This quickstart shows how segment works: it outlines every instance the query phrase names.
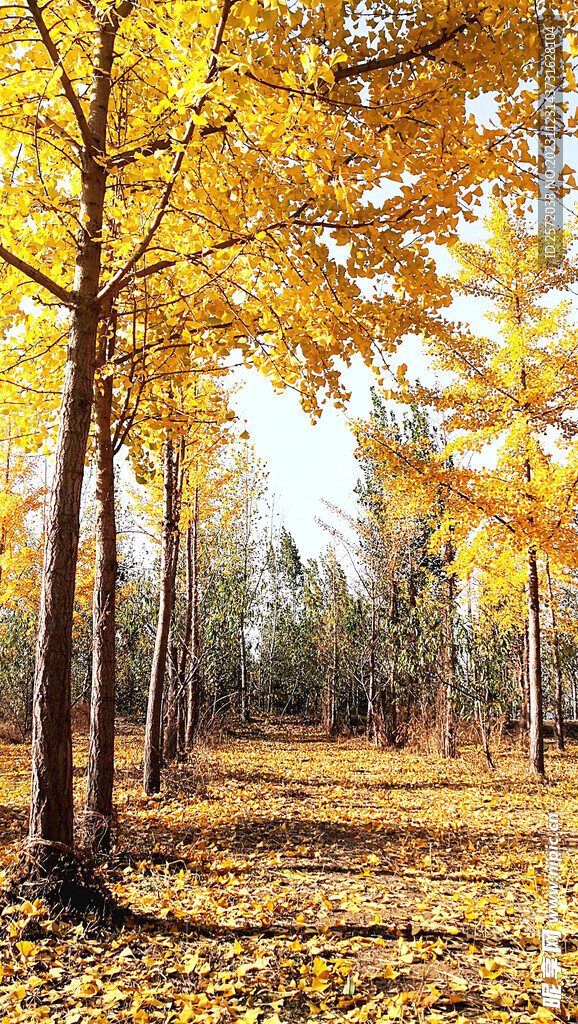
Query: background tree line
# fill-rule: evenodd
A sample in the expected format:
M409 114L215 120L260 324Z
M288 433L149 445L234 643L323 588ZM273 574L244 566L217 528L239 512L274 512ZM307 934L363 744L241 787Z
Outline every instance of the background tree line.
M165 763L186 749L187 714L193 713L189 741L244 721L300 715L324 725L330 734L364 735L378 745L429 744L447 756L455 753L461 726L473 727L490 761L491 730L516 720L521 743L527 743L529 698L527 640L523 610L523 583L514 572L507 582L495 565L464 581L448 573L445 505L442 497L425 511L416 508L403 474L360 452L360 478L357 488L358 515L350 518L329 507L331 541L318 559L303 559L291 534L276 520L264 469L245 443L233 454L226 448L202 480L198 473L183 502L162 688L160 761ZM116 716L144 725L161 603L162 487L157 475L135 492L130 506L118 510L119 534L116 634ZM42 488L32 487L28 506L19 504L17 514L30 522L14 529L4 513L11 560L4 560L1 621L0 706L3 720L23 739L30 731L41 522L37 514ZM544 601L549 613L541 642L545 713L554 717L559 695L561 719L577 719L578 588L571 578L551 591L544 576ZM73 706L90 702L93 642L91 599L93 504L87 500L76 602L72 678ZM388 410L386 401L375 392L369 425L426 454L438 453L441 445L424 409L415 405L401 418ZM28 459L26 479L35 483Z

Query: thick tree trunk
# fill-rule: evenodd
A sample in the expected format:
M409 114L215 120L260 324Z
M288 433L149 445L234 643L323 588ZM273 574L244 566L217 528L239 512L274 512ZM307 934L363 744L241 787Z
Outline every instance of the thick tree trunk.
M31 798L29 833L30 870L56 871L60 862L68 862L73 844L72 744L70 687L73 607L79 534L80 499L91 414L99 309L97 301L101 264L101 245L106 174L104 159L114 46L117 24L115 16L103 20L98 29L89 102L88 126L93 142L92 153L85 146L81 154L81 191L78 215L82 226L78 240L74 280L75 306L71 314L70 335L55 454L55 465L45 532L44 562L37 643L33 719Z
M565 750L562 701L563 695L563 682L556 617L550 571L549 560L546 560L546 570L551 617L552 651L554 670L554 725L557 744L559 750Z
M544 760L542 692L540 645L539 589L537 563L535 551L531 548L528 555L528 656L530 708L529 743L530 774L543 778L545 775Z
M96 478L95 573L93 604L93 648L90 732L86 803L86 827L91 849L106 851L110 849L113 804L114 754L115 636L115 606L117 566L114 473L114 460L111 430L113 379L110 375L96 383L95 395Z
M160 792L162 724L161 720L162 704L173 596L173 561L174 535L176 527L174 515L174 486L173 443L169 440L165 444L163 503L163 516L160 579L160 595L158 619L149 690L145 731L143 788L148 795Z

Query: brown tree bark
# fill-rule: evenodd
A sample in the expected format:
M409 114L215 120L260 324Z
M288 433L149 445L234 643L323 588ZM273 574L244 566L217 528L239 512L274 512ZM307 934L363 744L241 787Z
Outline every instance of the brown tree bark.
M524 749L528 740L529 720L529 703L530 699L529 690L528 649L528 626L526 622L521 640L520 665L520 676L519 680L521 697L520 715L519 724L519 743L521 748Z
M177 711L178 715L178 730L182 729L183 733L181 749L187 749L187 720L189 712L190 696L190 689L187 671L191 646L193 609L192 582L192 538L193 528L190 521L187 525L185 537L186 572L185 589L186 599L184 632L181 644L177 670L179 698Z
M332 551L332 609L333 613L332 632L332 658L327 675L324 708L324 724L330 736L335 736L338 730L337 711L337 695L339 664L337 611L336 576L335 559Z
M167 440L165 445L163 483L163 516L160 575L160 595L158 619L149 690L145 732L143 786L148 795L160 792L162 725L161 721L162 703L171 617L173 602L173 558L176 527L175 516L175 472L172 440Z
M248 690L247 667L247 655L243 619L240 624L239 636L240 654L240 689L241 711L241 716L244 722L250 723L249 695Z
M104 160L111 76L118 19L116 13L104 17L98 25L86 128L92 145L85 137L81 155L80 231L77 245L69 344L62 396L53 477L45 534L44 561L35 670L32 751L31 800L29 830L30 869L56 872L60 863L68 862L73 845L72 744L70 686L73 608L79 533L80 500L92 406L96 340L99 317L98 292L101 264L101 244L106 176ZM28 5L37 24L43 19L37 3Z
M440 693L439 708L439 746L442 757L453 759L456 755L456 734L453 702L455 687L455 648L453 630L453 622L455 598L455 587L453 574L448 574L446 589L446 598L444 612L444 646L443 657L445 678ZM453 559L453 545L449 539L444 547L443 558L446 566L450 566Z
M555 683L554 692L554 725L558 750L565 750L562 700L563 696L563 682L557 625L549 563L547 558L546 563L546 571L551 617L552 651Z
M3 519L0 529L0 587L2 582L2 573L3 569L1 561L6 551L7 535L7 531L5 522ZM6 456L5 481L6 492L8 492L10 478L11 456L11 424L9 421L8 428L8 433L9 437Z
M166 711L163 744L163 759L164 763L174 760L177 754L178 738L178 702L179 696L177 666L177 646L172 644L169 660L169 683L166 701Z
M114 457L111 430L113 387L113 378L110 374L96 382L94 402L95 414L96 472L95 575L93 601L93 652L89 751L85 810L87 838L92 849L106 852L110 849L113 806L115 708L115 609L117 570L117 555L115 509ZM100 331L104 336L103 351L99 353L99 361L105 362L112 354L106 343L107 330Z
M540 648L539 591L538 574L535 550L531 547L528 554L528 656L530 708L529 733L529 761L531 774L545 778L543 733L542 683Z
M372 738L376 741L374 733L375 715L376 687L376 661L375 657L376 637L376 603L375 586L372 586L370 599L371 603L370 640L369 656L368 679L368 707L366 727L366 735L368 739Z
M189 673L187 691L186 746L189 750L193 744L198 725L201 697L201 637L199 615L199 566L198 562L199 508L199 488L195 487L193 518L188 538L187 581L188 586L190 634L189 642L191 646L192 662ZM186 677L186 651L183 650L184 663L182 671L183 681Z
M378 690L374 718L373 738L376 746L384 747L395 745L397 738L397 726L398 722L396 684L398 659L397 638L398 611L397 596L397 589L395 577L392 573L391 582L389 616L391 635L391 661L386 682Z

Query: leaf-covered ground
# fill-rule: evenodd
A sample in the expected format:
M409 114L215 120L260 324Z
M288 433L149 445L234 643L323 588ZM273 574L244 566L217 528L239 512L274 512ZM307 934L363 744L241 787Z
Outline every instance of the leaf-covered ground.
M552 1012L539 1007L540 964L539 935L546 909L547 811L559 811L564 849L564 1019L578 1020L578 750L549 754L547 787L527 781L526 765L515 750L502 749L493 775L473 747L451 765L429 756L376 750L358 742L326 743L315 732L270 730L230 741L220 748L199 752L196 764L174 769L160 798L145 798L140 787L141 735L131 730L118 737L118 850L103 873L118 901L135 912L122 928L104 929L89 918L81 924L51 919L39 903L5 907L0 923L0 1021L108 1022L233 1022L275 1024L318 1017L320 1021L492 1021L552 1019ZM8 868L25 834L29 761L25 747L0 746L0 819L1 869ZM77 796L81 801L87 744L81 735L75 749Z

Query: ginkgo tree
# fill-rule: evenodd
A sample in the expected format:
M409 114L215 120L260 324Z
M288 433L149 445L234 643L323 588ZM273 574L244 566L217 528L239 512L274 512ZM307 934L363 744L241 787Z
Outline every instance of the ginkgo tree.
M98 325L130 283L193 262L214 278L232 261L245 262L248 290L255 278L267 279L272 300L257 333L248 332L241 347L260 364L271 360L267 337L292 289L303 291L311 308L324 288L340 297L326 319L290 342L306 364L315 387L337 386L337 358L360 350L368 360L375 340L386 350L404 332L421 320L434 267L426 251L426 239L454 234L463 204L475 203L480 179L493 175L518 178L530 161L524 131L535 122L531 91L523 88L540 47L538 18L529 0L510 13L487 0L417 8L401 0L387 18L372 17L364 5L320 5L294 12L281 3L156 4L126 0L93 5L71 0L54 9L27 0L4 10L0 26L6 58L6 87L0 113L3 168L3 331L26 329L31 303L48 305L56 337L68 337L50 506L48 511L36 678L30 833L33 870L54 869L73 847L72 766L69 693L72 613L81 487L91 413ZM482 92L497 94L501 124L480 129L467 106ZM380 273L390 279L375 318L355 281ZM331 257L324 232L350 247L345 268ZM368 195L372 186L393 182L393 195L375 204ZM560 12L571 11L570 0L560 0Z
M448 321L446 331L428 338L427 345L436 369L444 375L443 383L432 387L404 384L404 400L418 401L442 415L447 442L425 462L415 446L399 446L391 435L369 429L363 442L420 484L422 493L433 500L443 493L450 514L453 546L467 544L482 565L489 529L503 536L503 543L526 562L530 723L530 770L538 776L544 776L539 602L539 562L542 557L562 566L574 566L577 552L576 499L578 484L578 330L572 319L570 300L563 294L576 278L572 262L573 240L570 230L561 241L563 256L560 266L548 266L542 258L539 238L522 212L510 210L498 200L487 223L487 244L460 244L452 248L462 273L451 282L455 293L491 300L489 318L498 328L493 336L482 337Z
M143 786L148 794L159 792L160 780L162 727L161 713L171 621L174 609L176 577L182 528L181 519L183 503L188 504L194 496L199 471L215 458L215 453L225 442L227 429L231 422L226 393L222 388L218 390L214 377L206 381L196 381L190 388L179 388L178 416L173 415L173 423L167 429L163 453L163 501L159 604L159 612L151 675L145 735ZM192 535L187 535L188 545L193 541Z

